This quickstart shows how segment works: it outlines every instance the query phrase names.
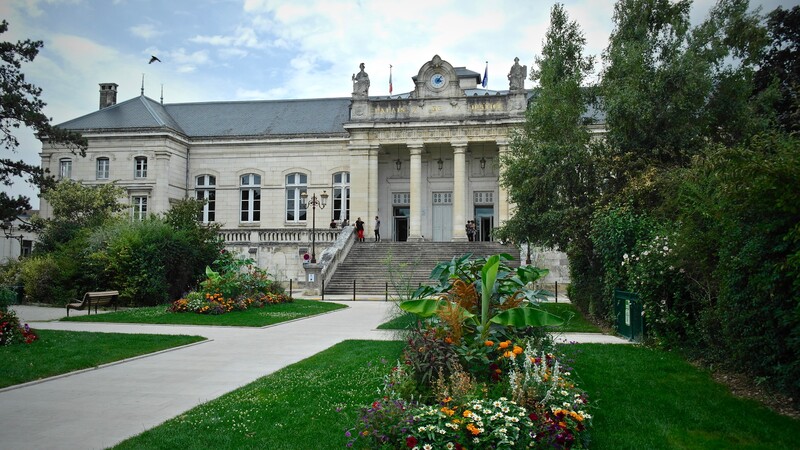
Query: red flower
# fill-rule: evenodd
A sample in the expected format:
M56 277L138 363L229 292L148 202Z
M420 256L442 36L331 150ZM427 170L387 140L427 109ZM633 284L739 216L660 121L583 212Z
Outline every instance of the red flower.
M538 415L534 413L531 413L529 416L530 420L534 422L538 421L539 419Z
M406 445L408 448L412 448L416 446L418 442L418 441L415 437L411 436L408 436L406 440Z

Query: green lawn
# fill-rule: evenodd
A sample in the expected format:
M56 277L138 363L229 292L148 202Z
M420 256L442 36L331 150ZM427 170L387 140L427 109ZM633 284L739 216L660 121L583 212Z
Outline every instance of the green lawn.
M124 449L303 449L344 449L347 441L344 432L356 423L360 407L372 402L381 378L390 368L399 356L404 344L400 342L346 341L323 352L254 382L238 390L200 406L136 437L124 441L115 448Z
M167 311L168 305L152 307L135 308L110 313L74 316L61 320L88 322L138 323L159 324L237 326L260 327L323 313L347 307L340 304L308 300L294 300L293 302L266 306L262 308L254 308L244 311L234 311L220 315L207 315L192 313L172 313Z
M774 413L753 402L732 397L724 387L713 382L708 374L694 368L673 354L627 345L578 344L567 346L568 361L595 405L591 449L793 449L800 440L800 422ZM215 448L220 449L258 448L281 449L342 449L347 442L344 431L356 423L360 407L374 400L381 377L399 356L403 346L401 342L348 341L190 411L119 445L123 449Z
M34 330L40 338L30 344L0 346L0 388L49 377L153 352L204 340L205 338L198 336L79 332L51 330Z
M555 331L564 332L600 332L601 330L586 320L577 310L573 305L566 303L542 303L540 307L549 312L565 319L567 322L563 327L554 328ZM378 329L401 330L407 329L416 323L418 317L413 314L407 313L403 313L391 320L379 326Z

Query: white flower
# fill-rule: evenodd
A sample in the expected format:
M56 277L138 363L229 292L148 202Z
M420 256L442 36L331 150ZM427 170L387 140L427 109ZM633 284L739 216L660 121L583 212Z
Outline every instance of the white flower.
M473 443L477 444L480 443L480 439L476 437L474 438L473 439Z
M424 433L427 429L426 426L422 426L418 427L418 432Z
M563 396L567 396L568 394L569 393L565 390L561 390L560 393Z
M623 256L623 259L626 260L630 257L629 256L626 252Z
M505 428L501 428L497 431L499 431L499 433L503 434L507 434L507 429Z
M429 444L425 444L423 447L424 450L431 450L434 448Z
M448 442L445 447L447 448L445 449L452 450L454 448L454 444L452 442Z

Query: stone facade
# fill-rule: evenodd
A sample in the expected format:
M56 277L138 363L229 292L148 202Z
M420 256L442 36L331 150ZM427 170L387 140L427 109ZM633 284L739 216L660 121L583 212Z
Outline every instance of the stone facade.
M167 211L171 202L187 197L212 198L204 219L221 224L228 248L251 256L281 279L304 279L303 254L309 251L313 212L316 218L316 255L336 240L338 232L327 227L332 220L338 228L346 218L352 225L359 216L366 223L366 236L371 236L375 216L380 216L382 239L401 241L465 241L464 222L475 218L481 240L491 239L490 230L508 218L513 206L499 183L499 157L507 150L511 131L522 123L531 92L519 88L518 75L508 74L514 90L494 91L480 88L480 74L448 63L437 55L420 67L413 92L390 96L368 96L369 80L364 63L353 77L354 90L350 97L334 99L205 103L164 105L142 96L115 105L116 84L101 84L101 110L59 125L79 131L90 141L86 159L43 143L42 166L57 174L90 184L114 182L126 189L132 217ZM313 210L299 207L299 193L305 191L309 194L331 194L326 208ZM42 200L42 215L50 214L49 204Z

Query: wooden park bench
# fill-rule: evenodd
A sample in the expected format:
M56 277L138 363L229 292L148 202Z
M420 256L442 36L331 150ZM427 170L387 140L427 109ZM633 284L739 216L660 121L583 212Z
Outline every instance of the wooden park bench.
M81 301L76 300L73 302L66 305L67 313L68 318L70 309L82 310L87 309L89 314L91 314L91 307L94 306L96 315L98 306L107 306L113 304L116 312L118 296L119 295L118 291L102 291L98 292L87 292Z

